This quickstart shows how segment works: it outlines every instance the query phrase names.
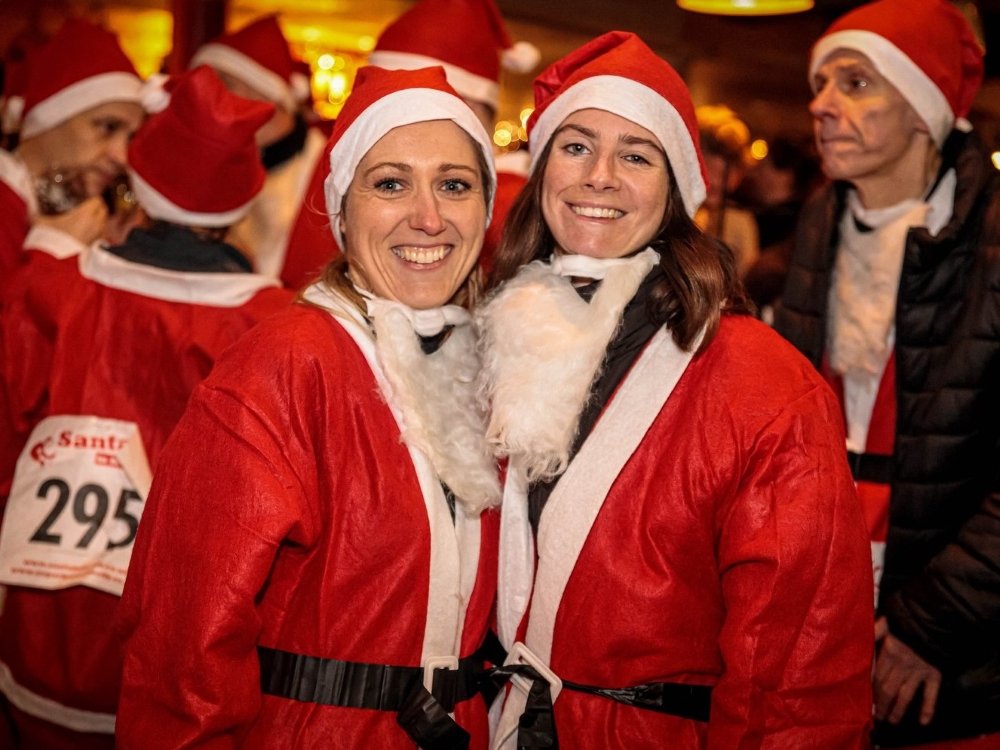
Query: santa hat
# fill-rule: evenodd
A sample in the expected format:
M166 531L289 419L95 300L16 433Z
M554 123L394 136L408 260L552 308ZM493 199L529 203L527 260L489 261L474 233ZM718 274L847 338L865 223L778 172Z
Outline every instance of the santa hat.
M490 191L491 199L486 208L487 216L491 215L496 176L492 153L492 143L482 124L469 107L449 85L443 69L439 67L416 70L388 70L367 65L359 70L352 91L335 123L326 152L331 171L324 183L327 211L338 244L344 248L344 239L338 223L343 201L359 164L369 150L386 134L397 127L435 120L450 120L467 132L480 147L489 170L489 179L494 188Z
M142 81L113 34L84 20L70 20L44 46L30 56L30 66L25 83L21 138L26 139L48 130L85 111L110 102L138 102Z
M965 16L946 0L880 0L862 6L848 13L833 23L814 45L811 55L810 80L833 51L840 49L854 50L865 55L880 73L899 91L929 128L931 136L940 148L954 126L964 131L972 128L966 118L984 76L983 53Z
M141 206L153 218L187 226L220 227L231 225L243 217L266 179L255 141L255 132L273 116L274 107L267 103L242 98L229 92L212 69L201 66L167 82L162 90L149 92L143 102L153 112L131 141L127 153L132 187Z
M531 72L541 59L537 48L527 42L512 43L498 10L493 0L421 0L385 29L369 59L369 64L389 69L416 69L435 66L444 67L450 85L463 97L497 108L501 65L505 69L520 73Z
M4 63L4 86L3 95L0 99L0 132L7 134L17 133L20 128L24 105L24 90L26 85L28 70L27 60L22 59L7 59Z
M698 126L690 94L682 79L668 63L659 57L635 34L614 30L596 38L550 66L534 82L535 109L527 123L533 171L550 139L566 117L582 109L601 109L622 117L652 132L664 150L677 183L688 215L693 216L706 197L706 174L699 146Z
M195 53L190 63L191 67L204 64L241 81L284 110L291 112L309 96L309 79L299 71L275 15L260 18L236 32L222 36L203 46Z

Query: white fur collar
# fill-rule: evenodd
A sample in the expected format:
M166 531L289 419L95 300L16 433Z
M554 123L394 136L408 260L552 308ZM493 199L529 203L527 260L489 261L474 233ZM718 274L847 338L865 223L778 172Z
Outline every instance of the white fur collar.
M407 444L418 448L428 457L437 474L469 512L477 513L500 502L500 489L496 464L485 438L485 415L476 394L476 382L480 367L470 315L459 307L442 312L437 332L447 323L455 326L438 350L430 354L423 353L412 321L431 319L430 311L413 311L398 303L381 304L384 300L368 308L375 334L376 353L390 387L386 397L402 414L402 437ZM454 315L456 309L464 315ZM413 312L423 313L414 317Z
M650 248L630 258L591 262L561 256L551 263L536 261L527 265L475 314L483 355L482 394L492 407L486 435L497 454L516 458L530 480L555 477L565 471L581 415L609 343L618 328L624 309L660 256ZM581 275L605 279L589 303L580 298L567 277Z
M398 418L404 443L426 455L437 475L451 490L467 511L474 515L500 502L500 489L496 462L485 439L485 415L475 390L480 367L470 316L463 308L452 306L435 311L415 311L400 303L366 295L377 362L384 377L384 397ZM335 315L342 316L351 305L320 283L307 290L305 298L330 310ZM446 325L456 326L437 351L425 355L415 332L415 320L431 335ZM436 320L440 323L433 331L421 324ZM362 317L351 308L348 315L356 321Z

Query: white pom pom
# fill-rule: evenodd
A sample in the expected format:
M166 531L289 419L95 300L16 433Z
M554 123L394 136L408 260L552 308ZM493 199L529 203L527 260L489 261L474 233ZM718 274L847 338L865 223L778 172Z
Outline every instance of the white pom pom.
M19 131L21 123L25 101L23 97L12 95L5 100L2 107L2 115L0 115L0 129L5 133L15 133Z
M305 75L298 72L291 73L290 83L293 96L296 102L300 103L308 101L311 95L310 79Z
M152 114L163 111L169 104L171 97L164 87L169 77L163 74L154 74L143 83L142 88L139 95L141 104L147 113Z
M541 55L537 47L527 41L520 41L502 52L501 59L502 67L513 72L524 74L529 73L540 63Z

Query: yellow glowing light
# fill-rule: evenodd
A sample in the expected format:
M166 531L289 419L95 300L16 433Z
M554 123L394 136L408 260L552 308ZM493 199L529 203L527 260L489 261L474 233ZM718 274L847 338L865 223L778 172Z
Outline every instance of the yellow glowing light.
M325 70L330 70L334 65L334 57L329 54L321 54L317 60L317 65L320 69Z
M517 139L524 142L527 142L528 138L526 129L523 127L517 128Z
M365 35L358 38L358 49L364 52L370 52L374 49L376 41L374 37L369 35Z
M755 139L750 146L750 151L753 158L759 161L765 159L769 151L767 142L762 139Z
M511 143L512 135L510 131L505 129L498 129L493 136L493 140L496 145L501 148L505 148Z
M522 127L526 128L527 122L534 110L534 108L529 106L521 110L519 117Z
M333 73L330 78L328 99L332 102L342 101L346 97L347 79L342 73Z
M994 167L998 170L1000 170L1000 151L996 151L991 154L991 160Z
M811 9L814 5L813 0L677 0L677 5L682 9L701 13L723 15L777 15L802 12Z

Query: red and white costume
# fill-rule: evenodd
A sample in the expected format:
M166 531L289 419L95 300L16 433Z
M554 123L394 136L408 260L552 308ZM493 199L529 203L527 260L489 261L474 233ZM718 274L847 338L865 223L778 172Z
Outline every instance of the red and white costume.
M509 650L519 641L561 679L609 689L661 682L712 686L710 720L682 718L563 688L553 704L560 746L651 748L866 748L870 705L870 583L863 525L844 457L834 397L811 367L767 327L747 317L724 316L715 339L697 355L679 350L665 328L655 333L601 412L598 422L555 485L534 536L526 516L527 473L560 465L620 312L649 266L640 266L646 252L608 272L590 304L580 302L569 281L535 262L509 282L479 316L488 351L485 363L494 410L489 434L512 457L505 488L500 558L498 618L500 638ZM525 695L513 686L499 723L496 747L512 748Z
M308 131L303 149L285 162L268 170L266 181L246 217L231 230L230 240L239 247L245 248L252 259L257 273L280 279L286 287L297 289L316 275L333 256L328 252L313 260L309 258L300 260L290 241L301 212L306 210L304 204L310 183L323 154L326 138L320 130L313 128Z
M5 401L18 428L44 414L56 419L83 419L72 415L91 415L132 424L152 467L185 407L191 389L207 375L219 353L261 318L288 304L289 295L265 277L232 273L183 273L132 263L94 246L80 256L79 271L70 276L66 261L46 261L58 283L45 288L37 281L16 287L25 293L10 301L3 318ZM22 743L55 742L60 728L71 730L61 741L69 748L93 739L75 733L112 733L119 686L120 642L110 625L119 601L113 586L75 585L68 579L45 589L28 580L8 588L0 624L0 686L22 724ZM79 537L68 508L52 529L65 536ZM28 445L17 470L46 471ZM5 535L18 485L5 510ZM45 562L45 551L41 548L24 554ZM47 442L42 458L57 442ZM22 356L10 357L13 346Z
M30 227L31 217L37 210L30 174L21 160L7 151L0 150L0 276L7 278L21 261L22 245Z
M127 645L119 729L121 747L276 747L291 744L298 748L414 747L391 712L317 705L261 693L257 645L326 658L401 666L421 666L431 657L471 655L484 639L495 596L496 514L475 514L458 502L453 523L441 486L441 475L423 450L403 442L400 429L419 423L397 381L386 374L367 321L340 297L316 285L306 294L309 302L267 322L233 348L195 396L161 464L125 593ZM479 696L456 707L456 719L472 736L472 748L487 747L486 707Z

